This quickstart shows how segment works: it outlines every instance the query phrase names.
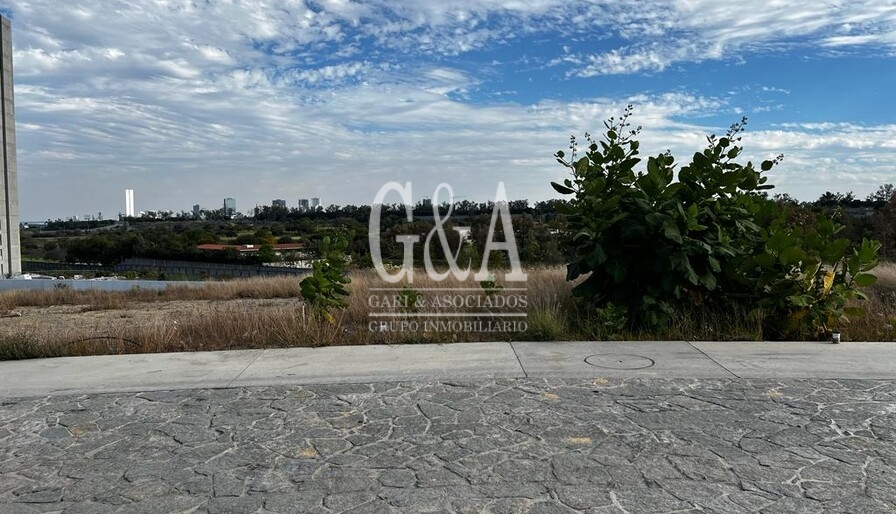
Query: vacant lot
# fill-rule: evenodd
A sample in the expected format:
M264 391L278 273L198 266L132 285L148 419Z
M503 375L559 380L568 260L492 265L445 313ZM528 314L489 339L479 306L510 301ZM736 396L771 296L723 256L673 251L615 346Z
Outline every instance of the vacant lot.
M345 344L410 343L498 340L639 339L704 340L759 339L758 320L743 309L683 310L674 323L661 332L645 334L613 333L582 319L574 310L563 268L529 270L526 284L498 282L498 290L485 290L477 281L432 283L423 272L416 273L412 288L382 282L372 270L358 271L353 276L349 308L336 313L337 323L331 325L315 316L300 297L297 278L264 278L212 283L200 288L170 287L162 292L136 289L125 292L76 291L63 288L46 291L13 291L0 294L0 359L104 353L187 351ZM844 340L896 340L896 264L878 266L879 283L869 290L868 315L841 328ZM451 304L447 296L464 298L465 305ZM384 317L371 317L371 313L392 313ZM464 329L464 322L474 322L473 329ZM433 287L453 289L434 291ZM506 300L515 297L513 306Z

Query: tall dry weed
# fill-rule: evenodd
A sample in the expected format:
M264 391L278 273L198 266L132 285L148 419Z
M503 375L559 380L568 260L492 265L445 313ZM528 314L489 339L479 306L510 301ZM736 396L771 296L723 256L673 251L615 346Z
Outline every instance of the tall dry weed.
M160 291L136 289L122 292L82 291L63 289L44 291L11 291L0 293L0 311L24 307L83 306L83 311L149 310L161 304L168 305L164 315L140 317L139 322L122 314L120 321L61 326L50 323L39 324L25 334L15 333L0 337L0 359L107 353L133 353L340 345L438 343L497 340L560 340L605 339L701 340L760 339L762 315L742 306L705 306L701 308L682 306L670 325L649 333L608 330L598 325L575 305L563 268L529 269L526 283L505 282L499 273L497 287L522 289L513 293L527 297L527 330L516 333L481 333L473 331L420 331L378 330L379 321L403 322L414 320L413 314L478 313L482 309L425 305L419 310L390 309L395 315L386 319L369 316L378 310L371 303L370 298L395 296L404 285L418 292L424 299L447 292L438 290L464 288L463 294L478 297L486 295L480 284L472 280L461 282L451 278L438 283L418 269L412 283L387 284L372 270L353 271L347 309L334 312L335 324L318 318L301 299L296 277L257 278L207 284L199 288L176 286ZM896 263L883 263L875 271L880 280L868 291L867 315L839 328L845 341L864 340L896 341Z

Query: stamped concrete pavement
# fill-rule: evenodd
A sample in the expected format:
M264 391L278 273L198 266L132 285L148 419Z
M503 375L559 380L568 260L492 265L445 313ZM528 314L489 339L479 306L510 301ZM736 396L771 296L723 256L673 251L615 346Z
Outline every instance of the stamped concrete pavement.
M48 393L0 398L0 513L120 513L165 512L221 513L368 512L513 513L813 512L874 513L896 511L896 382L878 379L743 377L769 349L741 350L727 361L711 351L696 351L720 369L696 364L686 346L678 345L646 358L648 346L631 347L576 343L548 345L512 348L523 375L508 368L453 362L448 367L467 369L467 377L449 378L445 372L404 362L406 377L423 370L443 378L312 384L289 372L323 364L269 366L274 385L237 383L262 354L215 357L242 371L229 378L212 374L216 388L191 388L173 391ZM165 361L149 359L134 375L138 382ZM0 362L0 384L8 394L12 367ZM647 361L662 362L669 377L652 376ZM213 371L187 359L198 370L193 378ZM830 368L824 373L855 375L856 371ZM419 356L454 350L423 348ZM486 379L489 372L513 375ZM105 390L128 387L123 380ZM673 365L677 354L687 362ZM689 368L696 377L681 377Z

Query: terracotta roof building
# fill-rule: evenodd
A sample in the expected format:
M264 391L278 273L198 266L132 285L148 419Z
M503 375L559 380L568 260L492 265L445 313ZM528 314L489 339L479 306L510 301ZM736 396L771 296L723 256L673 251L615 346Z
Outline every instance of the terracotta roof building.
M237 245L231 244L202 244L195 247L200 250L213 251L224 251L228 249L234 249L242 254L247 253L253 253L257 252L261 249L262 245L254 244ZM283 243L273 245L272 248L275 252L281 253L279 252L298 251L304 249L304 243Z

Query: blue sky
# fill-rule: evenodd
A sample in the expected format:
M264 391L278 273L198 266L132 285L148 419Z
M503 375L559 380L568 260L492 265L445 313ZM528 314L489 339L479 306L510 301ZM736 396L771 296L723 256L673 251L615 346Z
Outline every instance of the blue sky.
M6 0L0 10L12 19L13 30L21 216L28 221L100 213L110 218L124 209L124 188L135 188L136 209L189 210L194 203L217 209L231 195L242 212L280 197L295 207L299 198L321 197L325 204L369 203L386 181L412 182L415 200L431 195L440 182L449 182L457 196L486 202L503 180L512 199L542 200L556 196L548 183L566 176L552 154L567 145L569 135L600 131L602 121L634 103L634 124L643 126L641 150L648 155L671 149L680 162L704 146L706 133L719 133L742 116L749 117L744 156L758 161L783 153L786 159L769 175L777 190L808 201L828 190L868 195L883 183L896 182L896 107L896 5L891 1L747 1L735 4L704 0L658 1L462 0L259 0L254 2L183 0L88 1Z

